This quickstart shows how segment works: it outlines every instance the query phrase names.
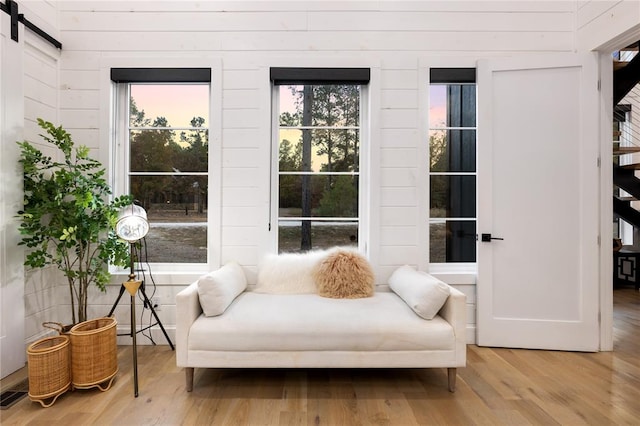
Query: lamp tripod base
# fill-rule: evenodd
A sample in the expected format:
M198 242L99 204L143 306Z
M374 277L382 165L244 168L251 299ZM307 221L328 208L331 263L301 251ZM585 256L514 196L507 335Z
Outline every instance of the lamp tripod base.
M138 379L137 356L137 334L154 326L159 325L171 349L176 350L169 337L152 304L145 291L143 281L135 280L135 275L130 273L129 280L123 283L120 288L119 294L110 311L108 317L112 316L121 298L126 290L130 295L130 299L131 329L129 334L132 338L133 364L134 386L134 396L138 398ZM154 317L156 322L140 330L136 330L135 295L139 290L142 295L145 306L149 307Z
M144 281L135 281L129 280L121 285L118 296L107 316L112 316L125 291L128 291L133 297L135 294L135 290L133 294L127 289L127 283L136 282L140 283L139 290L143 298L144 306L148 306L156 322L140 330L136 331L136 333L142 332L156 325L158 325L172 350L175 350L174 344L171 341L152 304L145 291ZM134 333L126 334L127 335L131 335ZM136 329L132 326L132 330Z

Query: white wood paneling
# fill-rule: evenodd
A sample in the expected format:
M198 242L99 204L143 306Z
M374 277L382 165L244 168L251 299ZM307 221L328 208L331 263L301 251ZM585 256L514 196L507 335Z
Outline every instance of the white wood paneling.
M223 80L224 90L237 89L256 89L260 87L260 77L257 69L248 69L226 68L223 72Z
M418 83L418 74L416 68L412 69L397 69L385 70L381 73L382 83L384 90L393 89L405 89L416 90Z
M370 239L381 265L374 265L383 280L394 267L404 263L423 264L426 254L417 237L425 219L419 217L418 198L426 193L420 175L424 141L419 59L426 58L486 57L575 51L576 2L500 1L382 1L269 1L163 2L159 1L58 1L60 37L64 45L60 67L60 81L53 87L60 87L60 120L86 141L99 140L100 158L108 158L109 145L105 135L108 99L97 93L105 83L101 64L115 57L121 66L135 66L147 58L165 58L167 62L180 63L181 58L220 58L222 75L211 83L221 92L220 130L221 192L221 260L239 257L252 272L265 246L263 228L269 217L268 198L270 112L267 73L269 66L335 66L339 64L381 64L371 116L374 153L370 153L371 196L378 211L374 212ZM91 139L99 130L101 139Z
M387 187L381 187L381 206L417 206L417 202L416 187L401 187L397 186Z
M57 114L57 107L49 105L40 101L28 98L25 98L24 103L24 112L25 118L31 121L36 122L37 118L41 118L48 121L55 122Z
M255 234L260 231L257 227L247 226L241 226L229 227L230 226L223 228L222 233L222 237L224 241L227 241L234 246L249 247L255 245Z
M568 12L551 14L543 12L533 12L517 14L510 12L496 12L487 15L485 11L395 11L384 13L377 11L355 11L336 13L331 11L309 13L308 22L308 29L312 31L399 31L433 32L444 31L473 32L537 31L567 32L571 33L573 29L573 12Z
M400 226L383 226L380 230L380 246L417 246L418 242L417 238L417 234L414 227L398 225Z
M162 10L168 12L202 12L213 11L242 12L267 11L384 11L454 11L515 12L521 13L540 12L572 12L575 8L575 0L543 2L534 0L506 2L504 0L480 1L469 0L452 2L447 0L433 1L400 0L388 1L337 1L333 0L319 1L310 1L306 0L296 1L285 0L269 1L256 0L252 1L185 1L176 2L162 2ZM144 0L130 1L117 0L113 1L97 0L66 0L58 2L61 11L113 11L124 12L149 11L158 11L158 4Z
M244 149L228 148L223 150L222 156L223 166L225 168L230 167L235 168L239 167L260 168L260 162L259 153L258 149L248 148Z
M577 48L587 51L596 49L608 52L624 47L638 40L640 32L640 2L633 0L617 0L595 1L581 2L576 14L577 28Z
M259 173L258 168L225 168L222 173L222 184L225 188L244 187L248 187L257 186L259 181Z
M252 128L224 128L222 138L224 141L225 148L255 148L259 146L261 139L265 139L259 128L254 127Z
M261 259L262 254L257 246L253 245L248 246L240 245L226 245L224 248L221 259L222 263L230 261L235 261L243 265L250 267L256 267ZM252 274L246 274L247 280L249 284L255 284L256 282Z
M60 111L60 117L59 124L65 127L65 129L73 135L75 129L98 129L99 125L99 110L85 109L65 109Z
M256 100L258 96L258 90L251 88L249 89L238 89L234 90L228 89L223 91L223 107L226 109L239 109L256 108ZM226 84L230 82L225 80Z
M225 109L223 112L223 120L222 124L224 129L236 129L259 128L260 124L260 117L258 109Z
M249 186L245 187L223 188L222 195L222 203L226 206L255 206L255 201L259 195L259 189L255 186Z
M410 167L414 168L418 167L419 158L417 155L417 149L413 148L400 148L394 149L384 148L380 150L381 154L381 167Z
M380 112L380 126L385 129L396 128L417 128L419 119L417 109L412 109L409 108L405 109L385 109Z
M100 94L98 90L78 90L61 88L59 92L59 97L60 107L64 109L89 109L98 110L100 107Z
M399 168L381 168L380 173L380 182L382 187L409 187L416 188L416 183L417 169L411 168Z
M3 378L24 366L26 361L24 341L24 325L25 308L22 302L25 292L24 284L25 278L24 268L22 264L24 257L24 248L17 245L21 238L15 214L21 208L23 196L20 190L22 173L18 161L21 152L15 141L23 139L24 98L23 85L23 42L19 43L12 40L10 19L4 13L0 13L0 185L2 191L0 197L0 378ZM18 37L24 36L19 28Z
M382 91L381 100L381 107L384 109L418 109L418 99L416 87L405 89L388 89Z
M215 11L192 13L181 11L176 13L153 11L129 13L123 13L116 11L95 13L91 11L85 11L61 12L60 17L61 28L76 31L135 32L183 32L187 31L210 32L229 32L236 31L240 28L249 31L301 31L307 29L307 17L305 12L277 12L273 11L233 13ZM145 23L144 28L139 27L141 22ZM186 20L190 25L185 27Z
M58 13L57 5L53 2L44 0L30 0L26 1L18 1L19 9L19 13L24 15L28 20L55 38L59 38Z
M410 147L414 148L419 146L420 142L420 135L417 128L383 128L381 131L381 148L405 148Z
M36 122L39 117L54 123L58 122L59 93L58 88L60 51L26 28L20 35L24 40L23 65L24 113L24 139L29 140L47 155L56 156L56 151L38 136L43 132ZM24 339L26 345L49 332L41 326L43 321L60 321L57 291L64 282L64 278L53 268L49 267L42 270L28 271L25 276L25 290L24 301L25 326ZM19 11L30 21L54 37L59 38L57 27L57 10L54 4L44 1L31 1L27 2L19 2Z
M57 80L58 76L57 69L57 60L35 49L31 48L25 51L23 58L24 60L25 74L37 81L44 86L53 88L57 87Z
M418 222L417 208L413 207L402 207L395 206L391 207L380 207L381 226L412 226L417 228Z
M60 73L60 87L64 90L94 90L99 87L100 77L100 73L98 69L93 70L62 70Z
M51 106L56 105L58 97L58 90L54 87L46 86L42 84L42 82L37 80L30 76L25 75L23 83L24 85L24 94L26 98L38 103Z
M405 246L400 245L396 246L392 246L382 247L380 250L380 266L393 266L397 265L410 264L414 265L418 263L420 255L416 246L410 245ZM379 284L384 284L384 282L380 282Z
M103 31L78 33L75 37L65 39L65 48L77 51L94 51L98 45L101 50L113 52L126 51L144 52L185 51L234 51L257 52L330 51L354 52L358 51L423 52L427 51L446 52L478 52L557 51L567 52L574 48L574 33L555 33L553 38L545 31L515 32L448 32L418 33L412 34L410 43L407 42L407 33L402 31L386 32L377 32L373 31L350 33L349 37L335 32L310 32L306 31L290 32L284 31L259 33L241 32L214 33L201 31L171 33L159 32L135 32L135 43L132 43L130 34Z
M257 227L260 225L261 220L254 207L244 206L223 206L222 211L222 226L235 226L240 227L244 226Z

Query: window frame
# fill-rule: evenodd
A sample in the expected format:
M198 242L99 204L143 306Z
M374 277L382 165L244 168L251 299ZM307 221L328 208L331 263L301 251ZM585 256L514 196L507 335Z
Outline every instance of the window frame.
M150 59L115 58L105 61L101 68L102 83L100 93L101 101L110 107L102 109L101 117L100 158L104 164L108 164L107 177L113 189L113 197L129 193L127 171L128 151L122 142L127 131L128 91L122 89L129 84L112 81L112 69L120 67L144 70L166 69L177 65L180 68L170 68L181 74L188 73L190 68L201 68L207 70L210 76L209 87L208 145L208 190L207 203L208 207L207 226L207 261L203 263L151 263L151 271L157 284L173 284L177 282L188 283L205 273L220 266L221 231L219 225L221 221L221 187L222 162L221 155L222 113L221 60L181 60L179 64L167 59ZM111 266L110 271L112 275L112 283L119 283L128 272L128 268L118 268ZM149 83L188 83L192 81L188 79L181 81L149 81Z
M271 67L270 73L271 125L270 157L271 163L269 201L270 208L269 231L269 246L272 252L278 253L279 249L279 171L280 86L306 85L327 85L356 84L360 86L359 113L359 168L357 173L335 173L335 175L358 175L358 215L356 219L358 224L358 251L368 256L369 246L369 229L370 159L371 146L370 115L371 93L370 68L275 68ZM281 76L295 76L288 79ZM323 216L317 219L326 220Z
M419 183L422 193L419 199L419 212L420 216L419 235L420 240L419 245L420 259L418 263L419 268L447 278L450 282L467 282L477 274L477 241L476 245L476 262L431 262L430 255L430 227L431 223L430 202L431 175L430 164L429 137L431 128L430 123L430 112L431 101L430 96L431 74L434 69L450 73L451 79L465 78L464 72L458 73L463 69L474 69L476 74L475 81L476 88L478 87L477 73L478 67L476 60L461 58L454 60L444 59L440 61L435 60L421 61L419 77L419 96L420 132L421 138L419 151L421 160L419 168L420 176ZM479 147L477 143L479 129L477 125L473 128L476 132L476 165L474 175L478 176L478 157ZM478 200L479 196L476 178L476 191L475 202L476 210L475 221L477 234L478 210ZM464 175L469 173L463 172L455 172L456 175ZM477 119L477 93L476 89L476 119ZM435 84L446 84L439 79ZM440 220L451 219L447 218L433 218ZM443 174L435 172L436 175Z

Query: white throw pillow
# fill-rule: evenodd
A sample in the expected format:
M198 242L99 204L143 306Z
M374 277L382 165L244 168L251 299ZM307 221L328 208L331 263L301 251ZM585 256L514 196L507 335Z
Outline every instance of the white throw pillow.
M230 262L218 269L200 277L197 284L200 303L205 316L216 316L222 314L238 295L246 289L247 285L246 277L242 268L237 262Z
M434 318L446 301L450 293L450 288L447 284L424 272L418 271L407 265L398 268L389 279L389 287L400 297L421 317L429 320Z
M317 288L314 277L314 271L321 261L326 257L328 252L323 250L318 250L301 253L266 254L259 267L258 278L254 292L274 294L313 294L317 293Z

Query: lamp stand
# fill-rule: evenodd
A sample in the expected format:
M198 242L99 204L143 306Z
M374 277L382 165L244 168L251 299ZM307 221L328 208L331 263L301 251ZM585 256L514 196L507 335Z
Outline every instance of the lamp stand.
M133 361L134 383L134 396L138 398L138 386L137 353L137 343L136 338L137 334L136 330L135 295L143 281L135 280L135 274L129 274L129 280L121 285L130 293L131 307L130 311L131 315L131 331L132 341Z
M132 254L129 279L121 285L119 294L110 311L108 317L112 316L125 290L129 291L130 297L131 328L130 333L132 340L133 364L134 382L134 396L138 398L138 381L137 358L137 342L136 338L137 334L155 325L159 325L172 350L175 350L175 348L155 311L151 302L147 296L144 287L144 282L140 280L135 280L136 276L134 268L134 261ZM136 330L135 296L139 289L142 294L145 306L149 307L156 321L157 322L141 330Z

